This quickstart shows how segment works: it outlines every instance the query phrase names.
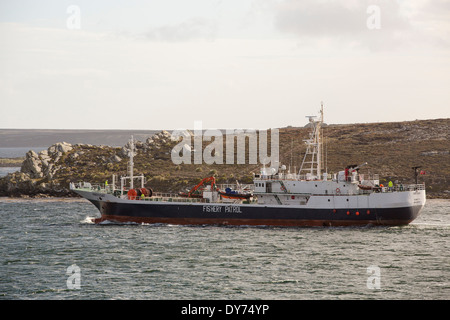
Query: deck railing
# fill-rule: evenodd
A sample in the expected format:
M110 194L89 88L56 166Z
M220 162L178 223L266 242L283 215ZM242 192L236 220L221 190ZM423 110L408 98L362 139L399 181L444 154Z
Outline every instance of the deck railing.
M324 195L328 196L333 195L344 196L362 194L369 194L374 192L379 193L414 191L425 190L425 184L397 184L392 187L376 187L371 190L366 190L360 189L355 193L350 194L346 193L318 194L309 194L312 195ZM137 196L130 200L151 201L174 202L189 203L210 203L210 199L182 197L180 195L171 193L153 193L151 197L143 197ZM117 189L113 190L113 187L105 184L93 184L85 182L78 183L71 183L69 187L73 190L77 190L110 194L120 197L121 192ZM128 199L127 191L125 189L121 198ZM243 202L247 203L257 203L256 196L254 199ZM292 193L283 193L283 195L295 195ZM218 202L221 202L219 197Z

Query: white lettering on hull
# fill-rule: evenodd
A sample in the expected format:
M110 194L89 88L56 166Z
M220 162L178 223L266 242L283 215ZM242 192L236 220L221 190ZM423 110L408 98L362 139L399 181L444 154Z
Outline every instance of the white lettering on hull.
M203 205L203 212L216 213L223 213L221 212L228 213L242 213L241 209L239 206L231 205L224 206L212 205Z

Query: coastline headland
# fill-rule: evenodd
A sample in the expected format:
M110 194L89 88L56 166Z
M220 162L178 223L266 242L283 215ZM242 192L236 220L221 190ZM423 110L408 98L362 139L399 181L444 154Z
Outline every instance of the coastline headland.
M17 172L11 173L0 179L0 196L15 197L76 197L69 189L70 182L93 181L101 183L111 179L112 174L126 175L129 147L126 142L133 133L135 139L137 152L134 160L135 174L142 174L147 178L146 186L161 192L177 192L192 187L205 177L215 175L217 183L252 183L253 174L259 172L261 165L249 162L249 138L244 139L244 145L233 144L235 158L241 151L237 148L244 148L245 160L243 164L226 162L209 164L196 162L176 164L171 160L171 152L178 143L167 130L142 132L138 131L112 130L93 137L98 131L92 130L71 138L70 132L59 136L65 140L51 144L48 148L38 152L31 150L27 152L24 158L0 159L0 166L16 166L22 168ZM329 125L324 127L324 152L325 156L324 165L329 173L335 173L351 164L369 163L364 169L371 173L378 173L381 182L408 183L414 182L414 172L411 167L419 166L422 174L418 178L420 182L425 182L428 198L450 198L450 118L444 119L421 120L400 122ZM305 151L303 140L308 138L309 129L302 127L279 128L279 150L280 162L290 168L292 172L298 169ZM23 147L23 142L27 145L39 145L47 141L54 141L57 130L35 130L22 133L21 139L18 133L9 129L0 129L4 147L14 147L14 134L21 143L16 147ZM211 146L211 141L203 140L202 151ZM52 131L50 140L45 140L42 136L48 135ZM29 134L35 134L36 140L31 139Z

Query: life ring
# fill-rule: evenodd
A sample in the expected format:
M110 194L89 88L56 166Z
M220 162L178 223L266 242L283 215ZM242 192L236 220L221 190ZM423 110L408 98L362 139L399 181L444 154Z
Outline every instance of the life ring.
M287 190L286 189L284 185L281 185L281 190L283 191Z
M339 193L341 192L340 188L336 188L336 193L340 194Z
M137 196L137 193L135 189L130 189L127 194L129 200L136 200Z

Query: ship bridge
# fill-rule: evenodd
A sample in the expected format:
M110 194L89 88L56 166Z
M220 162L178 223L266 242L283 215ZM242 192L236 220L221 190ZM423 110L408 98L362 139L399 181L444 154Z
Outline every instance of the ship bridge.
M360 174L359 169L368 164L366 162L359 165L349 165L343 170L332 175L327 172L326 161L322 156L323 152L322 128L323 120L323 103L321 106L319 119L317 121L315 116L308 116L309 120L308 126L312 129L308 139L304 140L306 145L306 149L301 166L299 171L292 173L283 165L278 164L270 168L262 167L260 173L254 175L254 193L258 198L258 203L263 204L306 204L311 196L343 196L366 195L373 193L394 192L398 192L424 189L424 185L415 184L413 185L404 185L400 184L390 188L386 186L380 185L378 174ZM326 172L321 172L324 167Z

